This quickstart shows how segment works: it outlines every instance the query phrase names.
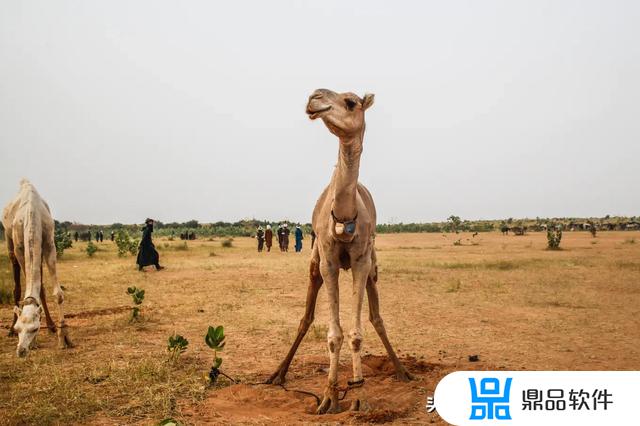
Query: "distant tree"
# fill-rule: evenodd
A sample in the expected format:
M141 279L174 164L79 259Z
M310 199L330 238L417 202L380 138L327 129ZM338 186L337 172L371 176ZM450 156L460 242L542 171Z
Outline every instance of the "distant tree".
M450 230L453 232L458 233L459 231L460 226L462 222L460 217L458 216L452 215L447 218L447 222Z
M125 226L121 223L113 223L110 227L110 228L115 230L120 229L121 229Z
M198 228L199 226L199 222L196 220L191 220L182 224L183 227L190 228Z

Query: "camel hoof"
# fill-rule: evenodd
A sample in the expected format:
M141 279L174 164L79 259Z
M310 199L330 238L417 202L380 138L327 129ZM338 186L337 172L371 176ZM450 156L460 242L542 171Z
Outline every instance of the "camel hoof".
M58 348L61 349L65 349L74 347L74 346L68 335L68 334L65 328L61 327L62 328L59 328L57 333L58 339Z
M322 401L316 410L316 414L320 415L327 414L332 414L339 413L340 409L338 397L338 392L336 388L328 387L325 391L325 393Z
M356 399L354 400L353 400L350 407L350 411L366 412L370 411L371 408L369 404L363 399Z
M279 371L278 371L268 378L265 383L268 384L279 385L283 385L285 382L285 375L280 373Z
M408 382L415 379L415 377L404 368L403 369L396 372L396 375L397 379L403 382Z
M53 295L55 297L58 304L62 304L64 301L64 293L62 289L58 289L57 292L55 289Z

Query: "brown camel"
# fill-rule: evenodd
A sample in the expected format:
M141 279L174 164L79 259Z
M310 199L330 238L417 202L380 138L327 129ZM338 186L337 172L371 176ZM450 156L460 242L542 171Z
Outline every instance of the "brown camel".
M377 268L374 244L376 221L376 212L373 200L368 190L358 182L359 166L362 151L365 126L364 113L374 102L374 95L366 94L363 99L352 93L339 94L325 89L318 89L310 96L306 110L311 119L321 118L330 132L339 138L339 155L338 162L329 185L323 192L316 204L312 219L313 230L318 238L314 246L310 266L310 283L308 288L305 313L300 323L297 336L286 357L267 382L277 384L284 383L287 371L298 347L313 321L317 295L324 282L327 288L330 317L327 340L330 359L328 383L321 403L317 410L318 414L339 412L338 389L338 364L343 338L339 315L339 296L338 279L340 269L352 269L353 285L353 324L348 336L349 344L352 352L353 378L348 384L352 387L361 386L364 382L361 364L361 354L363 338L361 315L365 288L368 296L370 314L369 318L395 367L397 378L406 382L412 378L397 357L388 339L379 310L379 297L377 287ZM359 387L357 397L350 406L354 410L367 410L363 389Z

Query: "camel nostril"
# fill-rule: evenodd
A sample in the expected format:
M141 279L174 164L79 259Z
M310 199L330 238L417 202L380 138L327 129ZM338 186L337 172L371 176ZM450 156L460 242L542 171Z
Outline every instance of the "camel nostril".
M17 350L17 356L21 358L27 357L26 356L28 351L24 348L21 348Z

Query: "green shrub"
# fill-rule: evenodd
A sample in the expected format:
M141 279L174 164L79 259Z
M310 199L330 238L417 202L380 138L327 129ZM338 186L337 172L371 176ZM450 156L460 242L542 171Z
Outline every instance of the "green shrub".
M560 244L562 237L562 227L559 225L551 225L547 228L548 250L560 250Z
M63 230L59 228L54 231L54 240L56 248L56 252L58 257L62 256L65 249L72 247L72 242L71 235Z
M136 254L138 249L139 241L137 238L132 238L125 230L121 229L116 233L115 242L117 246L118 252L118 257L124 257L128 253L132 255Z
M221 246L225 248L231 248L233 245L233 240L232 238L228 238L221 242Z
M89 257L93 257L93 256L98 250L98 248L93 242L89 241L86 248L86 252Z

